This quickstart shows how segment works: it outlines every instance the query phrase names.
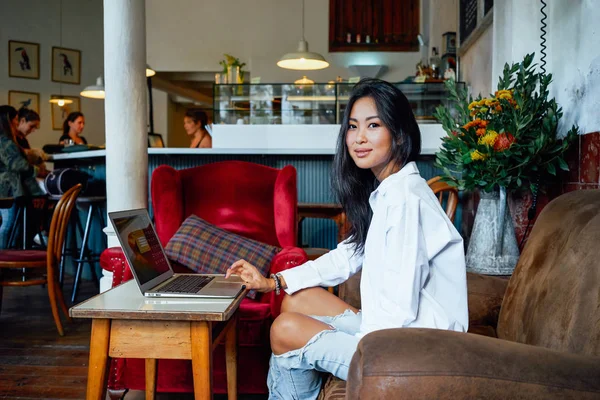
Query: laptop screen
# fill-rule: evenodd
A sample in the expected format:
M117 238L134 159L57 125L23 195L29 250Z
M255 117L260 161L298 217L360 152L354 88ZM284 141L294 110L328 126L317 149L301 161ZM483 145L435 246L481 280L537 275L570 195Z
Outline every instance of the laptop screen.
M141 286L170 270L170 267L158 238L155 233L148 216L147 212L130 215L118 216L111 216L116 232L119 236L122 247L134 271Z

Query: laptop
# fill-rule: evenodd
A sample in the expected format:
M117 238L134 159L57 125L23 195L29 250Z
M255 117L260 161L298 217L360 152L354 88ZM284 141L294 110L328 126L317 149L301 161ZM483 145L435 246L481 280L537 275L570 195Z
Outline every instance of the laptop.
M175 274L168 260L145 208L118 212L110 212L109 216L133 275L143 295L147 297L186 297L203 298L235 298L245 287L241 279L237 276L233 276L228 279L223 275L199 274Z

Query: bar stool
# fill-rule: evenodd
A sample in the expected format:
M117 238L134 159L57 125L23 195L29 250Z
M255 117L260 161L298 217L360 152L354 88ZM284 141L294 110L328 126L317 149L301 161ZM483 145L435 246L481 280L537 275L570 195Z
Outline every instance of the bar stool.
M66 256L74 256L73 260L76 265L76 267L71 296L71 302L75 303L77 296L84 264L88 263L94 284L99 288L99 282L94 265L100 258L100 253L95 253L90 249L89 244L91 233L91 227L95 218L103 228L105 225L104 217L101 209L106 201L106 196L81 196L77 198L77 207L87 208L87 214L85 226L82 226L78 213L74 213L69 224L69 229L71 236L71 243L69 246L66 239L63 245L63 252L60 263L59 272L59 281L62 286L64 275L64 267ZM81 237L81 245L77 247L77 232ZM103 235L103 247L106 248L106 239ZM59 196L51 196L51 199L61 198ZM72 244L73 240L75 243L74 247Z
M13 202L16 206L16 213L10 234L7 247L10 248L17 248L17 236L20 229L22 235L21 248L26 249L31 248L30 244L31 238L28 232L28 217L35 206L36 202L43 201L43 206L37 206L40 210L46 208L48 199L46 195L41 196L27 197L21 197L13 199ZM37 221L35 232L37 234L42 238L42 221ZM45 243L42 242L42 247L45 247ZM45 214L42 219L46 218Z

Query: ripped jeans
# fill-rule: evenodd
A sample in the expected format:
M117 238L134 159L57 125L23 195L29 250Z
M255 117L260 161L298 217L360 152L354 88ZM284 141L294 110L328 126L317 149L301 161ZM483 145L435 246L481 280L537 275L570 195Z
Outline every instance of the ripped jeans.
M321 372L328 372L341 379L347 380L350 363L360 339L354 335L359 331L361 323L361 311L356 314L349 309L343 313L334 317L310 316L331 326L334 330L323 330L310 339L304 347L279 355L271 355L268 378L269 400L308 400L317 399L321 387L322 379Z

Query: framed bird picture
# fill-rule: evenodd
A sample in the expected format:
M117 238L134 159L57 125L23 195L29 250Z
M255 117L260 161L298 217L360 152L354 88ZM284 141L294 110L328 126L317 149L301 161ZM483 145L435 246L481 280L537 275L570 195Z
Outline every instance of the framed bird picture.
M40 75L39 56L39 51L40 45L36 43L17 41L10 40L9 43L8 53L9 67L9 77L13 77L33 79L39 79Z
M52 47L52 81L73 84L80 84L81 66L81 51L59 47Z
M18 91L9 90L8 97L9 105L13 106L17 110L23 107L36 111L39 115L39 93L28 92Z

